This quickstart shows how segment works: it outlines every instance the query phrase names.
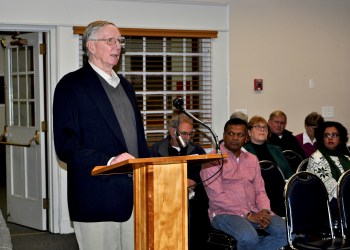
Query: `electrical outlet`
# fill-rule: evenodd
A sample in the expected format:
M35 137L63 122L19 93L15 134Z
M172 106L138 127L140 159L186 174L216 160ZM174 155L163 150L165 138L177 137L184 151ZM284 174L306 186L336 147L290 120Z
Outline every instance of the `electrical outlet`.
M334 106L323 106L322 109L322 116L325 118L333 118L335 117L334 110Z
M310 89L315 88L315 80L313 79L309 79L309 87Z

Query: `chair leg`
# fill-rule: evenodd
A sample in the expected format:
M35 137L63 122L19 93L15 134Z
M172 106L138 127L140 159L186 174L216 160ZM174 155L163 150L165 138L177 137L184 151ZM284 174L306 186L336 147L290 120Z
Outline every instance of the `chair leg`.
M232 250L236 249L237 245L237 241L231 236L220 230L215 229L211 229L208 235L207 246L207 250Z

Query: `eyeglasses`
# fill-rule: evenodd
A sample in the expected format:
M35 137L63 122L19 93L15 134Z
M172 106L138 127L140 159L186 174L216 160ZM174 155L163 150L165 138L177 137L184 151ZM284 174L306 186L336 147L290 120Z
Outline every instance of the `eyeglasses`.
M235 137L235 136L239 138L242 138L246 136L246 134L245 133L241 133L227 132L226 134L231 137Z
M113 46L117 44L117 43L123 47L124 47L126 42L125 43L125 38L119 37L121 38L110 37L112 38L98 39L90 39L88 40L95 41L106 41L107 44L111 46Z
M331 138L335 139L333 138L338 138L339 136L339 134L337 133L325 133L323 136L323 138L331 139Z
M192 137L193 135L193 133L192 132L188 133L189 132L183 132L179 131L180 134L184 136L187 136Z
M276 124L277 125L281 125L282 126L286 125L286 122L284 121L279 121L273 120L272 122Z
M267 129L267 126L254 125L253 128L257 129L258 130L267 131L268 127Z

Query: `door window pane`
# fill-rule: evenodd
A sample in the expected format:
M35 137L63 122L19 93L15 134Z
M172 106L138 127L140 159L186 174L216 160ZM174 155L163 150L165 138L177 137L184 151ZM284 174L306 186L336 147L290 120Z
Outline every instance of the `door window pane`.
M20 122L19 126L23 126L23 127L28 125L27 120L27 103L22 101L21 103L20 101Z
M19 62L18 63L18 67L20 72L25 72L27 68L26 65L26 47L22 46L19 46L18 49L18 58Z
M26 76L24 75L20 75L19 78L20 82L19 80L19 98L22 99L26 99L27 97L27 91Z
M35 104L35 82L33 68L34 70L33 59L33 46L17 46L12 48L10 52L11 53L10 58L12 59L10 73L9 92L10 90L10 102L12 102L12 111L10 108L10 113L11 120L10 125L15 126L30 127L35 126L35 114L34 110ZM29 67L32 70L28 70L28 65Z

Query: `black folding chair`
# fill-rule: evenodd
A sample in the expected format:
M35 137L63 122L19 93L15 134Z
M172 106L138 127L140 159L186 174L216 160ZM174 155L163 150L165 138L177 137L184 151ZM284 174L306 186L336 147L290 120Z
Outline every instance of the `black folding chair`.
M237 249L237 241L235 238L228 234L220 230L218 230L214 228L212 228L209 233L207 243L206 250L230 250ZM269 235L269 233L265 231L260 229L256 229L260 239L260 237L264 237Z
M330 212L327 191L321 179L312 173L306 172L300 172L293 175L288 181L286 185L285 192L286 220L287 226L287 233L289 245L293 249L349 249L346 245L345 240L335 238L332 226L332 220Z
M237 249L237 240L230 235L223 232L223 231L212 228L209 233L207 243L206 250L230 250Z
M276 164L267 160L263 160L259 162L261 170L261 174L264 180L266 193L270 201L271 210L279 216L284 217L285 215L284 197L283 195L285 184L285 178L282 171L280 169Z
M310 158L307 158L303 160L299 165L296 171L296 172L305 171L306 171L308 165L309 159Z
M296 172L299 165L303 160L303 156L302 158L299 154L292 150L286 150L282 151L283 154L287 160L290 166L294 173L295 172Z
M346 170L341 176L338 181L338 204L340 212L340 217L342 230L342 234L343 238L347 240L348 243L350 240L350 170Z

